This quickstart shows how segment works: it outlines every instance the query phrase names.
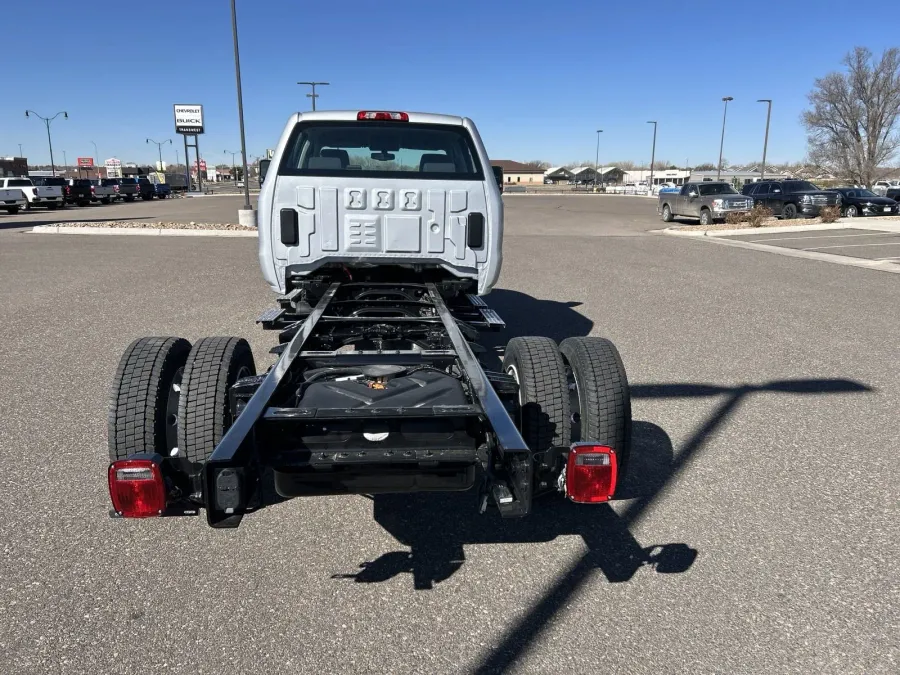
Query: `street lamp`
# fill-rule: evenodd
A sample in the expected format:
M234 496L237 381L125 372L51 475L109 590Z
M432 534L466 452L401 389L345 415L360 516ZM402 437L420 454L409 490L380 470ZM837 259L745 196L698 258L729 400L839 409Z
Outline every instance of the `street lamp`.
M97 175L98 179L100 178L101 174L100 175L99 151L98 151L96 143L94 141L90 141L94 147L97 166Z
M65 150L63 150L64 159L64 163L63 172L65 173L67 170L68 165L67 160L67 155Z
M19 157L23 157L22 144L18 144L19 150Z
M772 100L768 99L761 99L756 102L766 103L768 104L767 117L763 153L760 180L764 180L765 174L766 158L768 137L772 103Z
M63 111L56 113L53 117L47 118L40 115L32 110L25 110L25 116L28 117L33 115L44 121L47 129L48 141L50 152L52 176L55 176L55 165L53 157L52 142L50 132L50 123L61 114L62 114L66 120L68 117L67 112Z
M249 192L249 182L246 178L247 174L247 162L242 95L241 74L239 56L239 49L236 14L235 0L231 0L231 11L236 77L236 83L240 130L242 163L244 178L244 190L245 202L241 211L249 215L243 217L239 212L239 219L242 225L252 226L253 220Z
M297 82L298 85L309 85L312 89L311 93L306 94L307 97L312 99L312 111L316 111L316 100L318 96L315 91L316 86L326 86L331 83L325 82L304 81L302 82Z
M597 135L597 141L595 163L595 174L599 169L599 153L600 135L604 131L599 129L596 131ZM595 177L595 185L597 184L597 180Z
M158 145L159 167L159 171L164 173L164 167L161 152L161 146L167 143L172 144L172 139L166 139L165 141L159 142L147 137L146 142L148 144L152 143Z
M647 124L653 124L654 128L652 146L651 158L650 175L650 179L648 189L650 195L652 195L654 172L655 152L655 148L657 129L657 121L648 121Z
M720 152L717 173L717 181L720 180L722 165L722 157L724 141L725 126L727 115L727 108L728 102L734 100L733 97L727 96L722 98L724 105L723 121L720 145Z

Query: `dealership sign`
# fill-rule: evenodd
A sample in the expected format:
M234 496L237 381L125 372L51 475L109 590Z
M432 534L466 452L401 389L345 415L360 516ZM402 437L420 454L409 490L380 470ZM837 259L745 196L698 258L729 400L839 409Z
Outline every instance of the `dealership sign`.
M121 168L122 164L120 160L115 158L111 158L106 160L104 164L106 169L107 177L112 178L118 178L122 177L122 173Z
M77 160L79 168L91 168L95 165L92 157L79 157Z
M204 134L203 115L203 110L202 105L184 104L174 104L175 128L176 133L187 135Z

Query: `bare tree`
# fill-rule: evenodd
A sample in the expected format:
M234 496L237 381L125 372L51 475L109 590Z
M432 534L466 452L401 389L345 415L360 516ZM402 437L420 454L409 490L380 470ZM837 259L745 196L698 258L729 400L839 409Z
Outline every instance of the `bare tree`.
M625 171L629 171L634 170L638 168L638 164L636 162L629 160L623 160L617 161L605 162L603 166L616 167Z
M900 116L900 48L886 49L879 60L874 59L871 51L863 47L857 47L842 60L848 72L834 72L816 80L814 89L808 96L812 108L802 114L802 121L807 130L810 162L830 173L849 179L858 184L872 185L878 177L878 168L894 157L900 147L900 134L896 131Z
M709 162L698 164L691 168L695 171L709 171L716 170L717 166L716 164ZM726 164L723 159L723 166L727 165Z
M533 160L531 161L524 162L524 165L533 168L545 170L551 168L551 164L548 162L540 160Z

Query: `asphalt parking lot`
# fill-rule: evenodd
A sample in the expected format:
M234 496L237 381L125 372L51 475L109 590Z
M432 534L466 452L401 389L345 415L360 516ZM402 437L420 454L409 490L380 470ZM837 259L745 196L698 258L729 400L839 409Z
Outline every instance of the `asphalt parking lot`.
M871 260L900 261L900 233L879 230L877 224L873 223L870 230L850 229L803 232L777 233L768 234L757 232L752 234L727 237L727 239L805 251L820 252Z
M252 515L236 530L210 530L202 518L120 522L107 518L106 396L120 353L140 335L237 335L249 338L260 369L274 340L253 321L274 299L257 270L255 239L29 235L27 226L62 219L37 212L0 220L0 492L6 500L0 530L0 670L4 673L233 673L251 671L288 673L695 672L895 673L900 659L900 521L898 443L900 276L649 233L661 227L653 200L630 197L507 197L504 266L499 288L486 299L508 321L507 335L604 335L618 344L632 384L635 427L629 500L594 508L554 503L515 523L477 514L473 496L297 499ZM115 217L233 222L241 198L217 197L85 209L103 220Z

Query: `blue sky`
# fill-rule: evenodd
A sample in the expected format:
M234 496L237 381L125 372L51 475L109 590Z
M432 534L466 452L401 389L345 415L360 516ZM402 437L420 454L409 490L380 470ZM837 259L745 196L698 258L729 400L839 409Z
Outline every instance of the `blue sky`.
M768 157L773 162L803 159L807 140L798 119L815 78L839 68L842 57L857 44L879 52L897 42L896 31L878 26L885 4L854 2L852 14L871 18L868 31L842 25L846 3L787 1L769 10L747 2L608 2L595 0L539 1L341 0L335 3L306 0L237 0L248 152L257 155L275 144L289 113L308 108L307 88L295 85L298 80L324 80L318 108L411 110L467 115L476 121L492 158L565 162L594 158L597 129L602 129L600 162L621 159L650 160L653 119L659 122L656 157L681 165L717 160L723 96L730 95L724 155L732 162L755 161L761 154L766 108L757 98L774 99ZM18 154L18 143L32 162L49 161L45 126L23 115L27 107L47 116L66 109L70 119L57 118L52 127L56 161L92 155L95 140L102 159L114 156L124 161L149 162L157 157L144 138L173 139L182 153L181 138L173 133L173 103L203 103L207 132L200 140L201 154L210 163L231 162L222 150L240 150L229 5L227 0L103 4L47 0L37 3L10 3L3 8L5 62L16 66L3 71L19 83L0 94L0 155ZM164 146L165 161L175 160L174 146Z

